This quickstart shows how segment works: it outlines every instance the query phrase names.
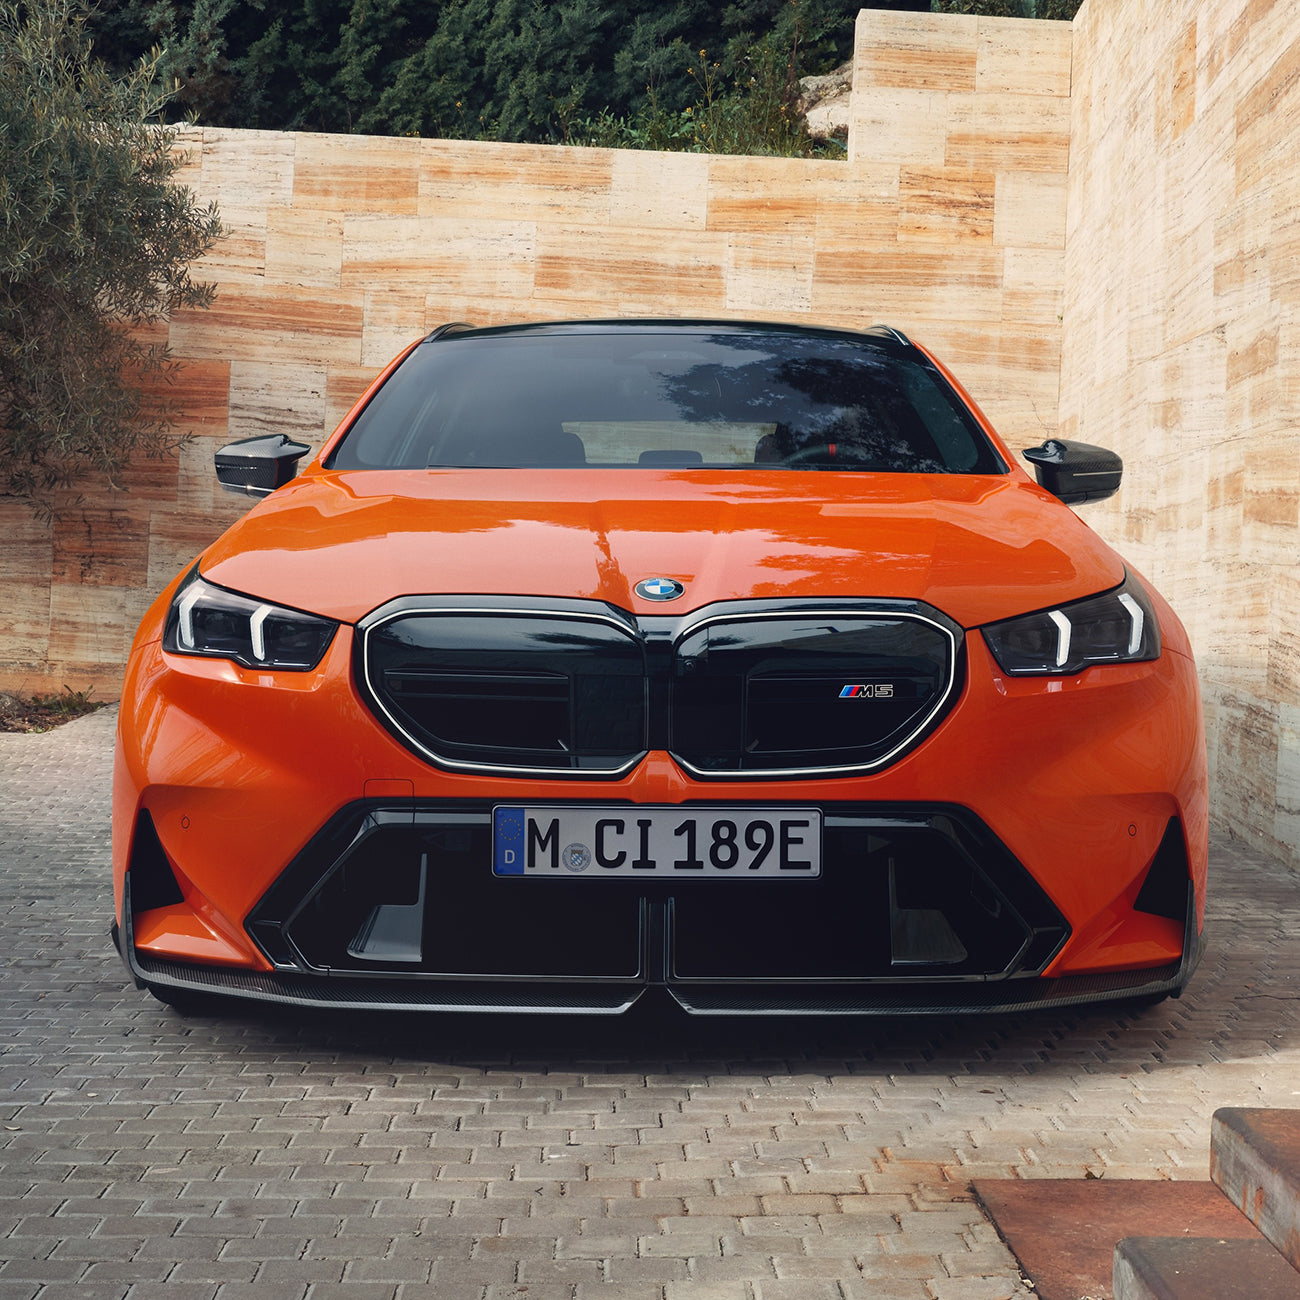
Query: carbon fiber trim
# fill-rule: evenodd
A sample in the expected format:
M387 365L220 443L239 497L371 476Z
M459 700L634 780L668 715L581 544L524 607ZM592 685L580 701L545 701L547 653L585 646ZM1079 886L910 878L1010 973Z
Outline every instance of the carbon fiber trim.
M906 985L899 983L830 991L824 996L812 999L806 991L788 992L778 989L700 989L671 986L668 991L683 1009L692 1015L950 1015L1005 1012L1057 1008L1112 999L1157 997L1181 991L1179 963L1164 967L1120 974L955 985L931 984Z
M801 987L759 984L744 988L668 984L666 992L689 1014L700 1016L864 1016L988 1014L1057 1009L1115 999L1149 999L1180 995L1204 953L1204 935L1195 931L1195 894L1189 883L1186 923L1190 939L1179 963L1151 969L1070 977L958 983L874 983L870 985ZM133 941L128 880L123 930L113 927L113 941L138 986L173 991L336 1010L617 1015L629 1010L650 985L614 986L594 982L560 985L530 984L524 997L519 984L480 982L402 982L241 971L150 959L136 951Z
M645 986L595 987L588 985L550 987L543 985L373 981L342 977L310 977L197 967L166 961L152 961L130 948L132 973L146 986L251 1000L338 1010L616 1015L625 1012L644 994Z

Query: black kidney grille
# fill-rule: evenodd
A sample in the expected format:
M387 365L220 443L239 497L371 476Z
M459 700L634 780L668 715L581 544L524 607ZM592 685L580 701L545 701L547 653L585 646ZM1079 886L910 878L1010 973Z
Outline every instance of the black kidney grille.
M426 756L453 767L608 772L627 769L645 749L645 663L640 643L629 633L609 623L548 615L419 612L396 617L366 632L365 677L378 707L397 733Z
M436 763L465 769L615 775L628 770L652 747L666 747L684 767L702 777L800 775L879 768L898 756L938 719L954 698L959 630L938 614L830 609L778 615L688 616L678 626L660 617L650 629L595 616L492 610L446 611L422 609L401 612L364 629L363 673L376 710L405 742ZM658 649L648 657L645 638L654 636Z
M705 774L790 772L879 766L935 718L950 696L954 678L954 634L924 617L830 615L711 622L687 633L678 644L674 672L672 753L689 768Z
M813 677L755 677L748 683L744 744L746 754L796 755L818 750L829 756L838 750L853 751L861 747L865 736L884 744L903 734L929 704L942 683L936 673L906 675L901 669L888 674L889 680L869 683L840 683L837 675ZM890 691L888 695L840 696L844 685L863 685Z
M458 747L468 750L520 749L562 755L571 732L571 682L562 674L498 674L406 671L394 670L383 675L389 700L440 748Z

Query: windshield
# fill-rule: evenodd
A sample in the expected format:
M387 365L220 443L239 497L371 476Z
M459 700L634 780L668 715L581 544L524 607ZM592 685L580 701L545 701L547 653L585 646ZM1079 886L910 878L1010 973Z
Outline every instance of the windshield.
M1005 468L987 438L943 377L920 355L867 340L797 333L614 328L605 331L446 335L418 346L370 401L328 463L338 469L453 467L616 466L821 469L925 473L1001 473Z

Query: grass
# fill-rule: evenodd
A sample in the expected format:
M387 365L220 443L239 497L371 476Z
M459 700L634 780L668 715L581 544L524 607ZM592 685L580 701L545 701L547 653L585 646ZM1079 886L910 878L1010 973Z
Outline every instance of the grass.
M92 700L93 687L76 692L66 685L60 691L47 694L35 694L27 698L0 692L0 732L43 732L104 707L108 702Z

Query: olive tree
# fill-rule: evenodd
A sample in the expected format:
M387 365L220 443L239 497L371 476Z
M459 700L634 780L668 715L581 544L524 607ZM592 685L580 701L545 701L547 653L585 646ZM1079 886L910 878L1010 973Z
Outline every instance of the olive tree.
M79 0L0 0L0 495L24 500L44 515L53 511L59 489L96 470L112 479L134 453L164 454L178 442L163 407L143 399L141 385L158 390L177 366L163 346L147 337L147 327L180 306L208 306L215 289L191 279L190 264L217 240L222 230L215 206L203 207L172 179L180 164L176 128L157 124L169 93L157 83L158 52L126 74L112 74L92 56Z

